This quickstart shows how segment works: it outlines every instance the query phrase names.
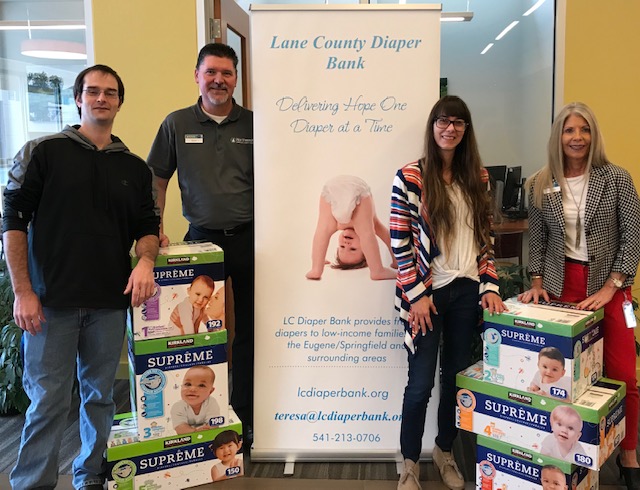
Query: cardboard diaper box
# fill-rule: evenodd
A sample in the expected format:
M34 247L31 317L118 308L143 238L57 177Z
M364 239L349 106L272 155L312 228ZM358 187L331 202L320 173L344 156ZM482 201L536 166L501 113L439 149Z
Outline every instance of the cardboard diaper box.
M509 310L499 315L490 315L486 309L484 313L483 356L485 367L485 381L570 402L574 401L603 375L603 331L602 327L603 309L592 311L577 310L574 306L562 303L535 304L524 304L513 298L504 302Z
M242 444L242 424L232 410L228 409L229 417L227 425L212 429L179 436L166 437L152 440L126 443L121 442L122 429L116 422L109 438L106 451L107 467L107 481L109 490L177 490L237 477L244 475L244 468ZM130 414L123 414L124 418L135 420ZM132 433L137 432L134 426Z
M220 247L209 242L183 242L160 248L154 270L155 290L154 295L138 307L133 308L132 335L136 342L155 338L172 337L216 331L225 328L224 255ZM133 267L137 262L137 257L132 257Z
M128 412L128 413L119 414L115 415L112 427L110 431L108 442L108 447L112 447L121 445L134 443L139 441L135 413Z
M158 339L137 343L138 351L134 354L129 341L129 368L131 392L131 405L135 408L137 425L140 441L177 435L202 429L208 426L219 426L227 423L229 416L228 410L229 400L228 391L227 334L226 329L201 335L195 335L177 340Z
M458 428L489 437L537 453L594 470L598 470L625 436L625 403L626 387L624 383L604 378L600 379L572 404L527 392L484 382L483 364L479 362L457 375L457 393L456 424Z
M566 488L574 490L595 490L599 488L598 478L599 474L595 471L523 449L517 446L482 436L477 436L476 482L476 488L483 490L497 490L508 489L531 490L561 489Z

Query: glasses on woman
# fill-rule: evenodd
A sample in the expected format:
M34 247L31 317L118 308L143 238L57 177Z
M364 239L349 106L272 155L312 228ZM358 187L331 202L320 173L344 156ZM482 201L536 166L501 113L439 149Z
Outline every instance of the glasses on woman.
M434 121L436 126L441 129L447 129L452 123L455 130L458 131L464 131L469 124L465 122L465 121L461 119L451 120L446 117L436 117Z

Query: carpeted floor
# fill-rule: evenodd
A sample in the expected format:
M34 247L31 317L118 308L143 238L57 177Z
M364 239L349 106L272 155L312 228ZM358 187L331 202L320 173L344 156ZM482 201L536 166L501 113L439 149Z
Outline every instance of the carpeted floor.
M382 463L378 462L368 463L296 463L293 475L284 475L284 463L261 463L251 462L249 457L246 469L246 479L263 479L265 485L268 480L281 478L302 479L357 481L397 481L397 472L395 463ZM20 440L20 434L24 420L24 416L0 417L0 473L5 478L0 478L0 487L13 466L17 456ZM67 475L71 473L71 465L79 447L77 410L71 410L60 453L60 475ZM454 448L456 459L467 481L473 481L475 477L475 437L471 434L462 431ZM613 457L600 470L600 486L612 485L612 489L621 484ZM115 395L118 413L129 411L129 393L128 380L117 380L115 386ZM432 464L424 464L421 468L421 481L436 482L441 479ZM424 488L441 488L435 484ZM264 488L260 485L245 488ZM218 483L214 488L223 489ZM296 488L287 485L282 488ZM229 486L229 488L243 488L236 486ZM334 489L342 490L342 487Z

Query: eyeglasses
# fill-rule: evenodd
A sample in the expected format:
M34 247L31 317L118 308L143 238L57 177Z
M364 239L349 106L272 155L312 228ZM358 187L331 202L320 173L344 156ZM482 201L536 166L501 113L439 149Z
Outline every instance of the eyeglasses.
M463 131L470 124L461 119L451 120L446 117L436 117L434 121L437 127L441 129L447 129L452 123L456 131Z
M90 87L82 91L92 97L98 97L102 92L106 98L113 99L118 98L119 95L118 90L112 89L101 89L94 87Z

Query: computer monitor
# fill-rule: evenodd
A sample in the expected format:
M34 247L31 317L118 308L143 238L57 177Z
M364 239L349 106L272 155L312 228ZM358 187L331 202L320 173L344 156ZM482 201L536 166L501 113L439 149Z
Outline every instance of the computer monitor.
M485 167L489 173L490 178L492 187L495 189L495 185L497 181L501 181L504 183L506 178L507 166L505 165L500 165L496 166L489 166Z
M504 188L502 206L503 204L503 210L509 210L517 207L519 203L518 198L520 193L521 183L521 176L522 170L521 166L507 167L505 184Z

